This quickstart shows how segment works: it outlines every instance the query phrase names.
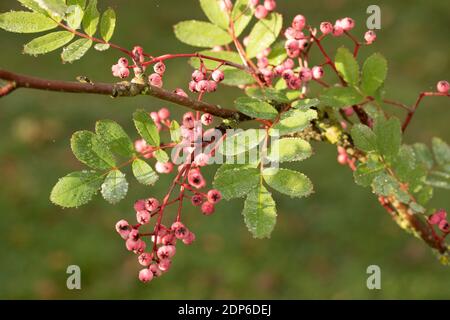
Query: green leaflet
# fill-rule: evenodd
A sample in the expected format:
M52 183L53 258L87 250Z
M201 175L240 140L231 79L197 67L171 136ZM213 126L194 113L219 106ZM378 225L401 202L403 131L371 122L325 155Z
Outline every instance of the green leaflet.
M235 102L236 109L245 114L251 117L255 118L271 120L278 116L278 112L273 106L268 103L255 99L248 97L239 97Z
M249 5L249 0L236 0L233 7L232 16L234 23L235 36L237 37L241 35L241 34L245 29L253 17L254 12L254 8Z
M312 147L307 141L300 138L283 138L275 141L271 143L268 159L273 162L282 162L301 161L308 158L312 155Z
M345 81L349 84L356 87L359 83L360 74L359 76L359 67L358 63L351 52L345 47L342 47L337 50L337 53L335 59L335 66L339 73Z
M52 190L50 197L50 200L55 204L67 208L73 208L88 203L97 192L103 181L103 177L94 171L81 171L71 173L64 177L59 179L59 180Z
M74 34L70 32L66 31L59 31L57 32L53 32L40 37L34 39L28 43L24 47L24 53L31 55L35 55L44 54L55 50L65 45L69 42L74 38Z
M101 187L101 193L105 200L112 204L115 204L121 201L126 195L128 191L128 184L126 180L125 175L120 170L115 169L115 170L110 171L106 177L104 182Z
M265 181L268 185L281 193L285 194L291 197L305 197L309 195L313 192L313 186L309 178L302 173L286 169L276 168L267 168L263 170L263 177Z
M0 28L10 32L23 33L35 33L49 30L53 29L57 27L57 23L48 17L40 13L33 12L17 11L13 11L0 14Z
M257 168L246 167L236 168L226 166L228 165L224 165L218 169L215 175L213 184L215 188L221 191L224 198L227 200L244 196L258 184L260 179L260 174Z
M71 63L82 58L92 46L93 42L92 40L82 38L84 39L79 39L75 41L68 46L63 49L61 56L63 62L67 62Z
M358 104L364 101L364 97L355 89L351 87L333 87L325 89L321 94L320 97L322 104L336 108L348 107L354 105Z
M157 181L159 178L158 176L152 168L148 163L140 159L135 159L133 162L132 166L132 170L135 177L138 181L140 183L146 185L154 185Z
M247 227L254 237L259 239L264 238L269 238L276 224L276 205L271 195L264 186L260 183L248 193L247 197L244 204L244 208L242 213Z
M212 47L217 46L224 45L229 43L233 40L228 33L217 26L208 22L199 21L195 20L190 20L188 21L184 21L177 24L174 27L175 34L178 39L182 42L192 46L212 48Z
M377 150L377 137L369 127L365 125L361 124L357 124L353 126L351 131L351 135L354 141L356 147L362 151L369 152Z
M107 170L113 168L116 164L113 155L108 148L106 148L102 140L95 134L89 131L78 131L73 134L71 141L71 147L74 154L78 160L87 165L93 168L98 169Z
M155 157L158 162L167 163L170 159L168 155L164 150L160 149L159 149L155 151L154 154Z
M264 19L257 22L253 28L249 36L249 42L246 49L247 56L250 58L254 58L259 53L265 49L271 46L276 40L281 30L283 21L281 14L275 13L271 13Z
M68 11L66 16L66 20L69 27L74 30L80 28L84 13L83 9L78 5L73 5L68 8Z
M217 148L217 152L229 156L233 156L238 155L253 149L259 145L266 136L265 130L259 129L249 129L247 130L237 130L233 135L227 136L223 143Z
M279 122L277 123L268 131L271 136L280 136L287 135L292 133L299 132L303 130L310 125L310 121L317 118L317 112L314 110L309 110L305 111L301 110L293 109L287 112L282 114Z
M159 133L156 126L150 116L146 111L142 110L138 110L133 113L133 117L134 123L136 128L139 133L149 145L156 147L160 147L160 138Z
M380 153L389 161L393 159L398 153L400 148L402 137L401 126L400 121L396 118L391 118L387 120L382 118L378 118L374 126L373 130L377 138L377 146Z
M96 33L100 17L99 10L98 12L97 5L97 0L89 0L88 6L86 7L84 17L82 22L84 30L89 36L93 36Z
M100 32L103 39L107 42L111 39L114 33L115 28L116 24L116 15L115 11L111 8L108 8L103 14L101 18L100 27Z
M201 7L205 14L212 23L218 26L223 29L227 30L229 25L229 20L228 15L225 11L220 8L219 1L215 0L200 0L200 3Z
M111 120L101 120L96 122L96 132L99 137L103 140L111 151L125 157L132 157L134 153L134 148L133 143L131 139L122 127L117 123Z
M374 96L376 92L383 84L386 78L387 74L387 60L380 54L374 53L366 60L363 66L361 84L361 89L366 95L370 96Z

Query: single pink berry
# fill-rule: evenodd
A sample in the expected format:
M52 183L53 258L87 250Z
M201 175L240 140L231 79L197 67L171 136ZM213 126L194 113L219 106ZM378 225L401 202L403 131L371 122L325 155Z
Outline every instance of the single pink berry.
M148 267L152 262L152 254L145 252L138 256L138 262L143 266Z
M162 272L159 268L160 267L156 264L151 264L149 267L149 269L152 273L154 277L157 277L161 276Z
M446 219L447 215L447 212L443 209L439 209L441 210L438 210L433 214L429 216L428 220L430 224L434 225L438 224L442 221Z
M152 280L154 275L153 275L152 271L151 271L147 268L140 270L139 275L139 280L144 283L150 282Z
M146 247L146 243L143 240L139 239L140 240L137 240L134 249L133 247L133 252L136 254L141 254L145 251Z
M164 245L166 246L162 246L158 249L157 254L158 258L163 259L169 259L173 257L175 255L176 251L176 247L171 245Z
M446 233L449 233L450 231L450 225L447 220L442 220L439 224L438 226L440 230Z
M208 216L214 213L215 209L214 204L208 201L207 201L203 203L201 207L201 210L203 214Z
M158 111L158 115L159 119L163 121L163 120L167 120L170 116L170 111L166 108L162 108Z
M126 240L125 245L128 251L134 251L137 247L138 243L137 241L130 238Z
M349 108L344 108L343 110L345 115L349 117L353 115L354 113L354 109L351 107L347 107Z
M215 189L212 189L208 191L207 196L208 201L214 204L215 204L221 201L222 197L222 195L220 191Z
M137 212L146 210L145 204L145 200L137 200L134 204L134 210Z
M206 182L201 173L197 172L190 171L188 175L188 183L192 186L198 189L199 189L203 188L206 184Z
M300 39L304 38L304 33L301 31L295 29L291 27L289 27L285 30L284 35L287 39L301 40Z
M174 93L182 97L187 98L188 98L188 96L186 92L182 89L180 88L176 88L174 91Z
M336 23L333 28L333 36L338 37L343 35L344 33L344 29L340 26L340 22L338 23Z
M287 69L283 71L281 76L282 76L283 79L287 81L291 78L295 76L295 75L292 69Z
M299 50L299 44L298 40L294 39L290 39L285 42L285 49L289 52L291 52Z
M164 245L172 245L172 246L176 244L176 238L174 234L170 233L167 234L161 237L161 243Z
M274 11L276 8L276 1L274 0L265 0L264 3L264 7L269 11Z
M345 154L339 154L337 158L338 163L342 165L346 165L348 161L348 156L345 152Z
M279 65L274 68L274 72L277 76L281 76L283 72L285 69L284 65L282 64Z
M250 0L250 5L254 7L256 7L259 3L260 0Z
M320 66L314 66L312 69L312 75L314 79L321 79L323 77L324 73L324 71L322 67Z
M165 72L166 71L166 67L164 63L161 61L155 64L153 70L154 68L154 72L162 76Z
M311 69L305 67L301 69L299 73L299 77L302 82L307 82L311 80L312 80L313 75Z
M354 19L347 17L345 18L344 18L340 21L340 25L344 31L349 31L353 29L355 25Z
M208 81L207 80L208 85L206 89L207 92L212 93L210 92L215 92L217 89L217 82L216 82L212 80Z
M189 87L188 85L189 91L196 93L194 92L197 92L196 88L197 82L196 82L193 80L189 82Z
M183 239L182 238L182 242L186 245L189 245L193 243L194 242L196 237L195 238L195 234L191 232L189 232L187 236Z
M290 89L294 90L298 90L300 88L302 83L300 78L294 75L287 80L287 84Z
M121 57L120 59L119 57L118 64L119 65L122 67L128 67L129 63L127 59L125 57Z
M160 204L158 200L155 198L149 198L145 200L145 209L150 212L154 212L155 211L159 208Z
M189 230L185 227L183 223L179 222L176 222L172 224L171 229L174 233L175 237L178 239L184 239L187 235L189 232Z
M158 266L161 271L163 272L167 272L170 268L171 264L171 260L169 259L161 259L159 262Z
M118 64L112 66L112 73L114 77L118 77L123 79L128 77L130 73L129 69Z
M186 112L183 116L183 121L182 119L183 125L183 126L189 129L190 129L194 128L195 122L195 118L193 113L191 112Z
M155 168L158 173L165 174L171 173L173 169L173 164L170 162L163 163L158 161L155 165Z
M152 111L154 112L150 112L150 116L155 123L159 123L161 120L158 114L158 112Z
M195 206L199 206L201 205L203 201L203 197L200 195L193 195L191 199L191 203Z
M376 33L372 30L370 30L365 33L364 38L366 42L366 44L371 44L375 41L377 37Z
M220 82L224 80L224 72L221 70L215 70L212 74L211 76L214 81L216 82Z
M206 92L208 89L209 85L209 81L205 80L199 80L201 81L197 82L196 87L196 91L199 92Z
M268 11L263 5L258 5L255 10L255 17L260 20L266 18L269 12Z
M295 16L292 23L292 27L297 30L300 31L305 27L306 23L306 18L302 15L299 15Z
M204 80L205 76L200 70L195 70L192 74L192 79L193 81L198 82L202 80Z
M148 78L148 82L149 80L150 85L161 88L163 85L163 83L161 75L157 73L152 73Z
M131 228L129 224L126 220L121 220L116 223L115 228L117 232L124 240L128 238L131 230Z
M450 86L449 82L442 80L437 83L437 91L441 93L448 93Z
M333 26L331 22L322 22L320 25L320 29L323 34L328 34L332 32L333 30Z
M211 125L213 121L213 117L212 115L208 113L204 113L201 117L201 121L203 125L207 126Z
M140 211L136 213L136 218L138 223L142 225L147 224L149 223L151 216L149 212L147 211Z
M132 229L129 234L129 239L136 241L139 239L139 231L136 229Z

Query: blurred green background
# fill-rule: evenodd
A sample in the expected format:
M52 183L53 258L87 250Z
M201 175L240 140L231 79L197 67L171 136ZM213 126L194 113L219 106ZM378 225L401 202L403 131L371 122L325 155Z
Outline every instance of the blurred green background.
M93 129L96 120L106 118L116 120L134 135L130 113L141 106L149 110L166 106L179 115L182 109L148 97L114 100L107 97L20 90L0 101L0 298L39 298L98 299L102 298L189 299L255 299L264 298L283 299L450 298L450 269L440 265L426 246L397 227L369 191L353 184L351 172L335 163L336 151L331 146L316 144L314 157L296 166L314 180L316 192L308 199L292 200L277 193L278 223L270 240L254 240L246 229L241 216L242 201L222 202L214 216L205 218L195 210L186 209L186 223L199 237L193 247L180 246L171 271L150 284L144 285L137 280L138 264L133 255L128 253L114 230L114 223L122 217L133 220L132 204L135 199L151 195L162 196L170 179L163 178L156 188L147 189L132 181L127 199L116 206L109 205L98 196L92 203L76 210L62 210L48 202L49 192L59 177L82 168L70 152L69 139L74 130ZM358 1L342 0L286 1L278 0L278 7L288 20L300 12L313 24L348 16L358 21L354 34L361 36L365 31L366 7L371 4L379 4L382 14L382 28L374 45L362 50L363 57L375 51L381 51L390 62L387 96L412 104L420 90L432 89L437 81L448 77L450 69L448 36L449 32L450 1ZM176 41L171 26L182 19L205 19L197 2L193 0L100 0L100 8L113 7L118 11L118 26L113 41L125 47L141 44L151 54L191 52L195 50ZM31 39L33 35L17 35L0 31L0 67L47 78L74 80L76 76L85 75L97 81L113 81L109 68L120 56L113 50L101 54L93 50L82 60L72 65L61 65L58 52L37 58L21 55L22 44ZM419 141L429 143L432 136L438 135L449 141L450 135L448 98L426 99L405 136L407 142ZM182 60L169 62L165 80L165 88L186 87L190 69ZM369 291L366 287L366 267L374 263L382 268L382 291ZM66 287L66 267L71 264L80 265L82 272L82 290L69 291ZM229 105L239 92L233 89L222 89L207 100ZM433 206L450 208L449 192L436 192ZM18 8L16 1L0 1L0 12ZM329 49L341 42L350 45L347 40L331 40Z

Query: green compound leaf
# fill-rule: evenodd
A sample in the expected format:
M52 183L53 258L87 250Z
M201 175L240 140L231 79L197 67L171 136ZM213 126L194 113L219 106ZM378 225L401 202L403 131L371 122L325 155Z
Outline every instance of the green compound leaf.
M77 159L83 163L93 168L98 169L105 170L113 168L116 165L113 154L111 152L105 145L103 141L95 134L89 131L79 131L74 133L71 139L71 147L74 154Z
M84 31L90 36L92 36L96 33L98 25L100 18L100 14L97 8L97 0L89 0L89 4L86 8L83 20L82 22Z
M291 197L295 197L299 198L309 196L313 191L313 187L312 183L308 177L302 173L286 169L276 168L267 168L263 170L263 177L266 183L272 188L278 191Z
M135 177L139 183L150 186L155 184L159 178L159 177L148 163L140 159L135 159L132 164L132 170Z
M351 52L345 47L340 47L337 51L335 58L335 66L339 73L345 81L349 84L353 86L358 86L360 77L359 72L359 67L358 63Z
M200 4L202 9L209 20L214 24L218 26L223 29L227 30L229 25L229 20L228 15L225 11L220 8L220 2L216 0L200 0Z
M435 137L432 140L432 148L435 159L437 163L441 166L445 166L448 168L450 165L450 146L443 140L439 138Z
M188 21L184 21L177 24L174 27L175 34L178 39L182 42L192 46L212 48L212 47L217 46L224 45L230 43L232 39L228 33L217 26L208 22L199 21L195 20L190 20Z
M234 168L224 165L218 169L215 175L213 184L216 189L220 190L224 198L228 200L245 196L248 192L257 186L260 180L260 173L258 169L249 167Z
M40 37L34 39L28 43L24 47L24 53L31 55L45 54L49 52L53 51L67 44L74 38L74 34L70 32L66 31L60 31L56 32L53 32Z
M133 143L131 139L122 127L117 123L111 120L101 120L96 122L96 133L106 144L109 149L113 152L125 157L132 157L134 153L134 148Z
M317 118L317 112L314 110L306 110L306 111L294 109L282 114L279 122L274 125L269 131L270 136L281 136L286 135L304 130L305 128L309 126L312 120Z
M120 170L115 169L110 172L106 177L104 182L101 187L101 193L105 200L112 204L115 204L119 202L124 199L128 191L128 184L126 180L125 175Z
M386 78L388 69L387 65L387 61L382 55L378 53L374 53L365 61L362 72L361 89L367 96L374 96L376 92L383 84Z
M72 29L76 30L76 29L80 28L84 13L83 9L78 5L74 5L69 7L67 12L66 19L68 26Z
M0 14L0 28L10 32L23 33L35 33L49 30L53 29L57 27L57 23L48 17L40 13L33 12L19 11L13 11Z
M324 89L320 96L320 100L324 105L329 106L336 108L348 107L353 105L358 104L364 101L364 97L355 89L351 87L333 87Z
M111 39L114 33L115 28L116 24L116 15L115 11L111 8L108 8L103 14L101 18L100 27L100 32L103 39L107 42Z
M134 123L136 128L139 133L149 145L156 147L160 147L160 136L157 128L150 116L145 110L138 110L133 113L133 117Z
M91 47L93 43L93 41L89 39L78 39L63 49L61 56L61 57L64 63L65 62L71 63L82 58L87 52Z
M268 103L255 99L248 97L239 97L235 102L236 109L245 114L251 117L262 119L271 120L278 116L278 112L273 106Z
M247 196L244 204L244 208L242 213L247 227L254 237L260 239L265 238L269 238L276 224L276 205L271 195L261 183L256 188L252 189Z
M351 131L351 135L354 141L356 147L362 151L369 152L377 150L377 138L373 131L367 126L362 124L357 124L353 126Z
M398 153L400 148L402 137L401 125L399 119L395 118L391 118L387 120L382 118L378 118L374 126L374 132L377 138L377 146L380 153L389 160L392 160Z
M52 190L50 197L50 200L55 204L65 208L74 208L88 203L97 192L103 181L103 177L95 171L81 171L71 173L59 180Z
M273 162L283 162L300 161L304 160L308 158L312 155L312 147L307 141L300 138L284 138L282 139L276 140L271 143L271 147L269 152L268 159Z
M253 59L256 55L272 45L276 40L281 30L283 21L282 15L277 13L271 13L264 19L258 21L253 28L249 36L249 42L246 51L248 57Z
M236 0L233 7L232 16L234 23L235 36L237 37L241 35L252 19L254 12L254 8L251 6L249 6L249 0Z

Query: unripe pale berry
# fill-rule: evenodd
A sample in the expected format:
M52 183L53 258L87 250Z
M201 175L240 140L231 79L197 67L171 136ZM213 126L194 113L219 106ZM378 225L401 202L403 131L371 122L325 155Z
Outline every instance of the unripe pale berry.
M364 38L366 42L366 44L371 44L375 41L377 36L376 37L376 33L372 30L370 30L365 33Z
M312 75L314 79L321 79L323 77L324 73L324 71L322 67L320 66L314 66L312 69Z
M158 116L160 120L167 120L170 116L170 111L166 108L161 108L158 112Z
M155 165L155 169L158 173L165 174L171 173L173 169L173 164L170 162L163 163L158 161Z
M214 204L218 203L222 199L222 195L220 191L215 189L212 189L208 191L207 196L208 201Z
M215 70L212 74L211 76L214 81L216 82L220 82L224 80L224 74L222 70Z
M255 10L255 17L258 19L262 19L266 18L269 12L268 11L263 5L258 5Z
M137 222L143 225L146 224L148 224L150 220L150 213L147 211L140 211L136 213L136 216Z
M333 30L333 26L331 22L322 22L320 25L320 29L323 34L328 34L332 32Z
M192 74L192 79L193 81L198 82L202 80L204 80L205 76L200 70L195 70Z
M349 31L353 29L355 25L354 19L347 17L340 21L340 25L344 31Z
M203 203L201 207L201 210L203 214L208 216L214 213L215 209L214 204L208 201L207 201Z
M163 85L163 83L161 75L157 73L152 73L148 78L148 82L149 80L150 85L161 88Z
M213 117L212 115L208 113L204 113L201 117L201 121L203 125L207 126L211 125L211 124L213 121Z
M441 93L448 93L450 86L449 82L442 80L437 83L437 91Z
M138 256L138 262L143 266L148 267L152 262L152 254L145 252Z
M150 282L153 278L154 275L153 275L152 271L151 271L147 268L140 270L139 275L139 279L140 281L145 283Z
M292 23L292 27L296 30L300 31L305 27L306 23L306 18L302 15L299 15L295 16Z
M164 63L161 61L157 63L156 63L153 68L155 73L157 73L162 76L165 72L166 71L166 67Z
M305 68L305 67L301 69L299 73L299 77L302 82L307 82L311 80L313 76L311 70L309 68Z

